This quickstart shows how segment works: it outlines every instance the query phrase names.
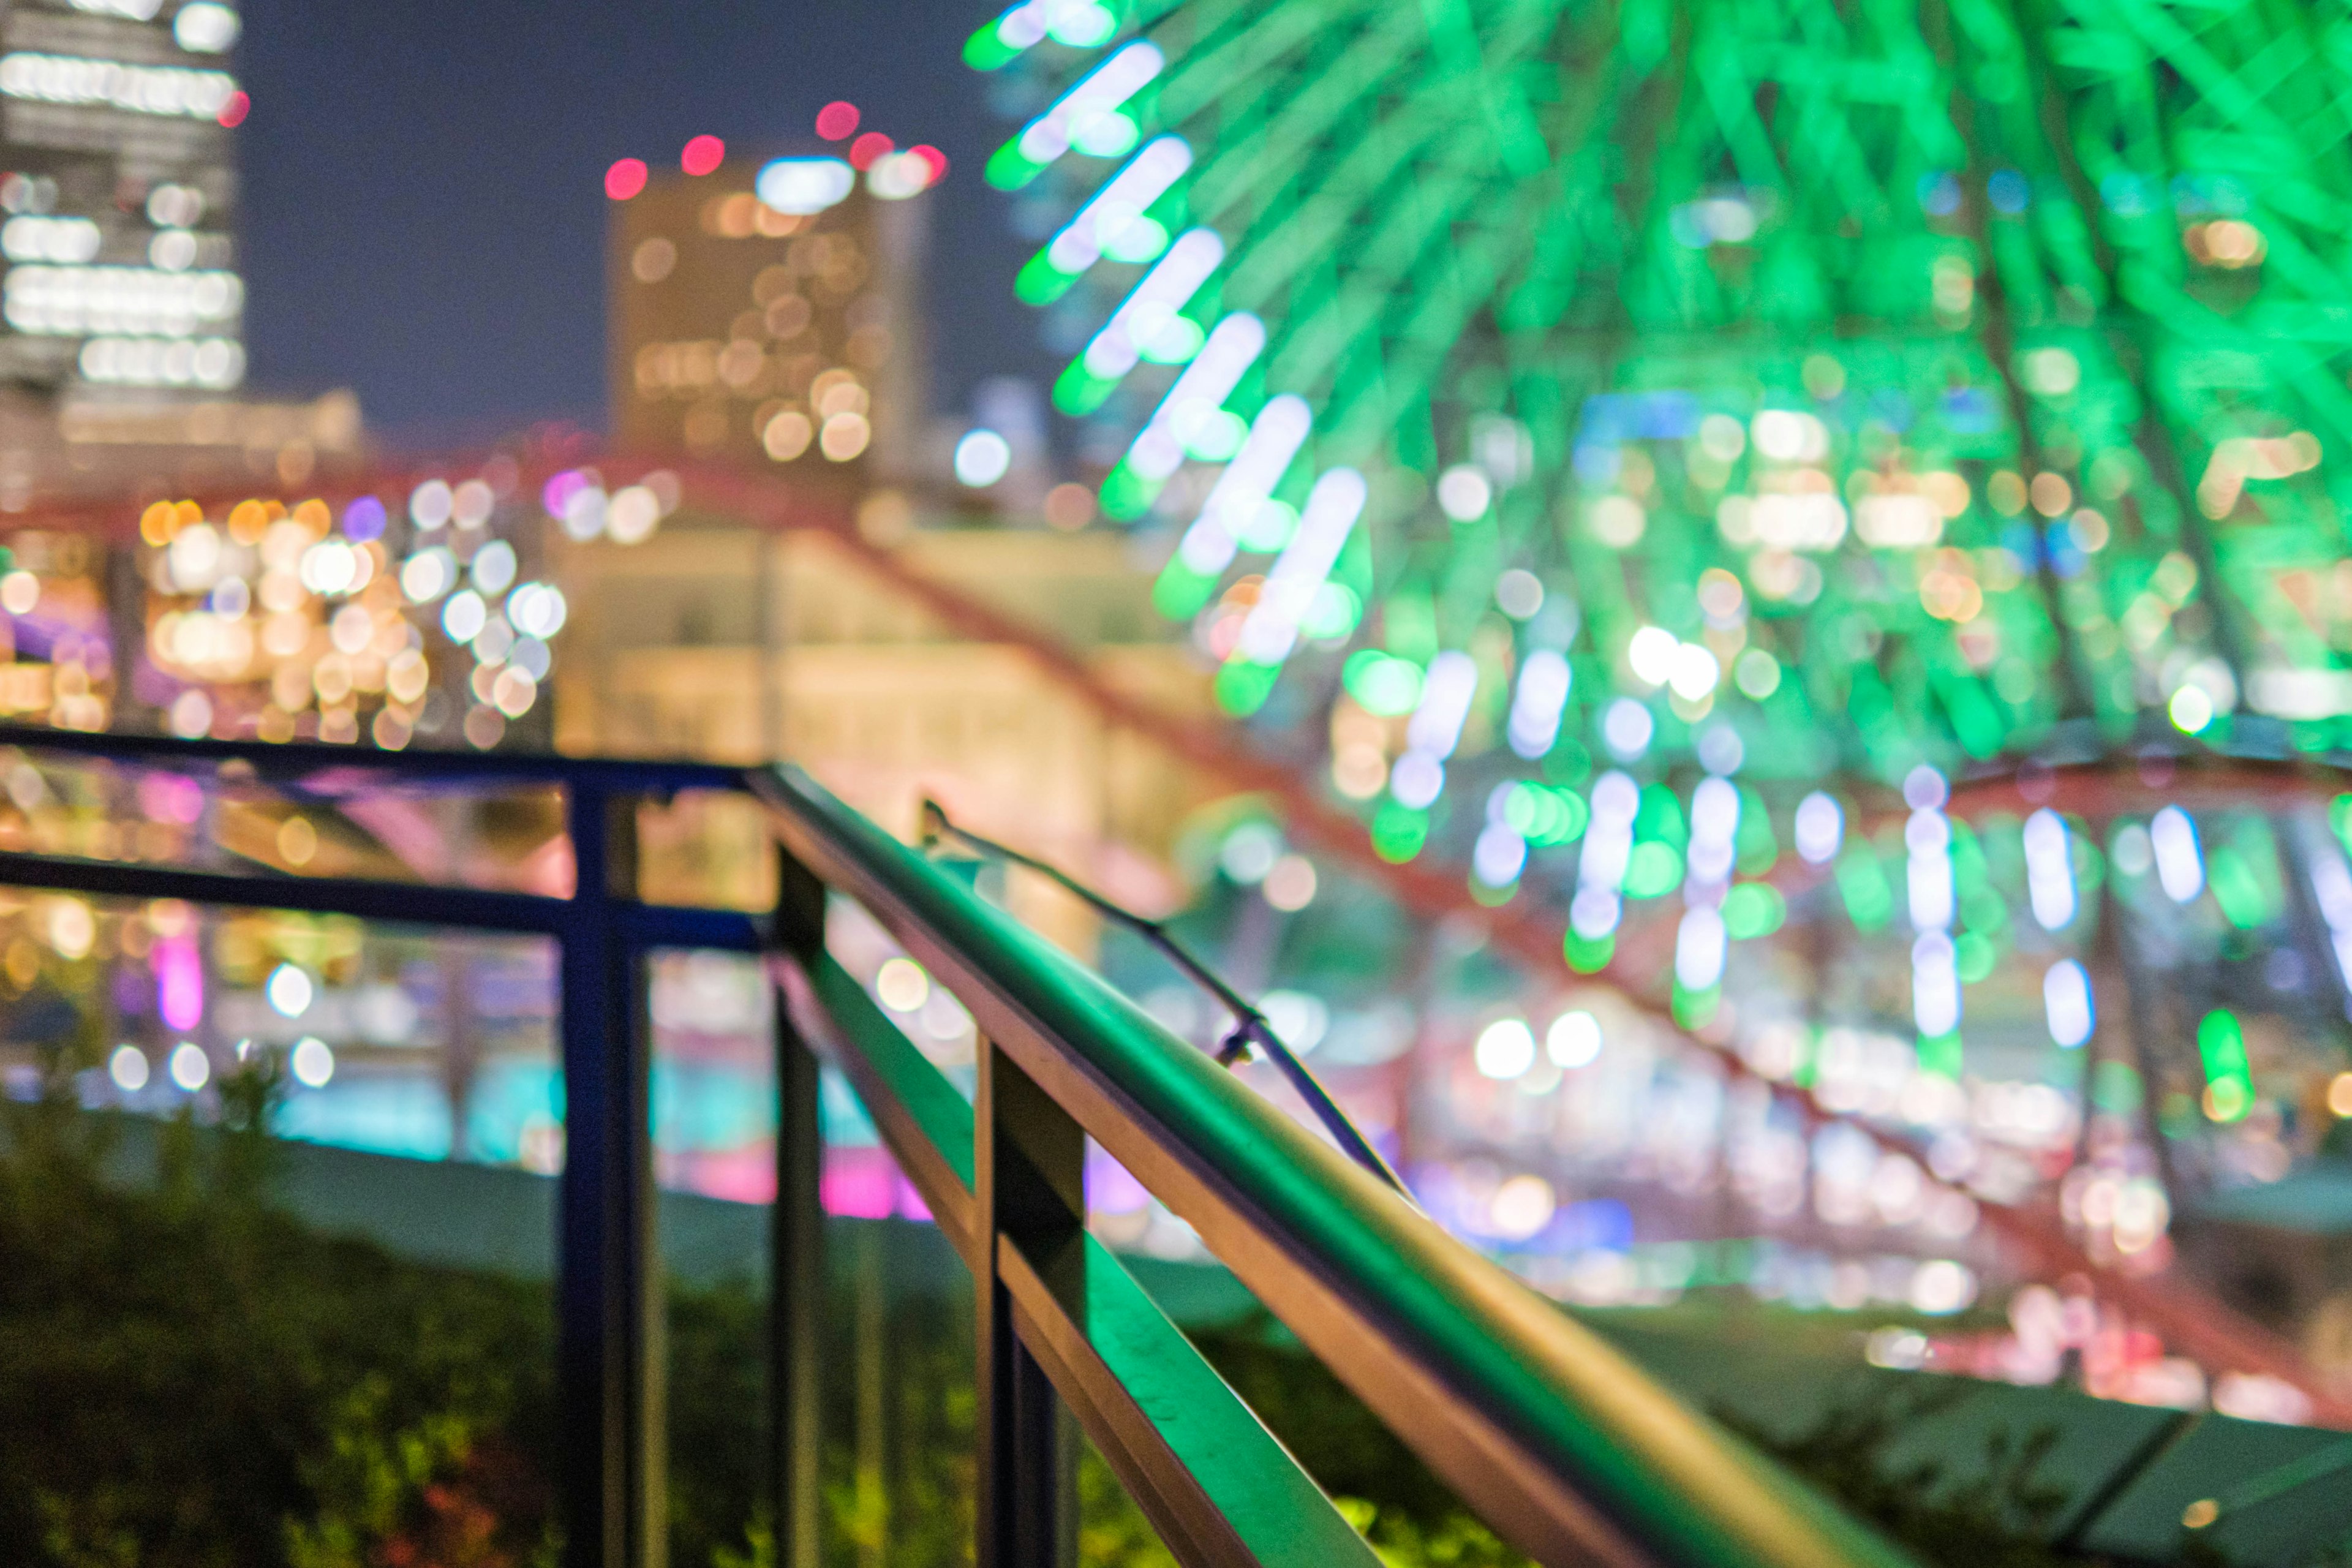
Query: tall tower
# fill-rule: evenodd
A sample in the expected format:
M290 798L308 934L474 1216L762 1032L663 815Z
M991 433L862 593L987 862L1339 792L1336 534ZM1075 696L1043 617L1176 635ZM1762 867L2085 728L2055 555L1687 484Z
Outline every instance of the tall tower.
M716 162L696 172L662 171L613 205L608 258L610 401L613 438L622 449L730 460L762 470L892 478L908 471L922 423L927 373L918 299L927 205L917 197L931 177L928 165L908 170L900 184L860 176L848 161L827 156ZM890 153L894 166L915 153Z
M0 19L0 379L32 388L182 389L219 394L244 381L243 289L235 257L236 180L232 142L247 103L227 67L241 27L238 11L215 0L46 0L11 5Z

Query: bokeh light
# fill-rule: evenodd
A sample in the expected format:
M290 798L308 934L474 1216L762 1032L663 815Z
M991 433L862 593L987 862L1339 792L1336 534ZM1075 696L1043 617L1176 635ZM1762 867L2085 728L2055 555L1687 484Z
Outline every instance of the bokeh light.
M776 212L794 216L814 215L838 204L855 189L856 174L850 163L830 157L796 157L773 160L762 167L754 184L759 202Z
M632 157L625 157L613 163L604 174L604 191L609 199L624 202L633 198L645 190L648 178L648 168L643 160Z
M817 113L814 123L816 133L824 140L838 141L849 137L856 132L860 122L860 112L856 106L845 100L835 100L824 105Z
M959 482L970 488L985 488L998 483L1010 469L1012 455L1010 445L1001 434L984 427L967 432L958 442L953 454L953 468Z

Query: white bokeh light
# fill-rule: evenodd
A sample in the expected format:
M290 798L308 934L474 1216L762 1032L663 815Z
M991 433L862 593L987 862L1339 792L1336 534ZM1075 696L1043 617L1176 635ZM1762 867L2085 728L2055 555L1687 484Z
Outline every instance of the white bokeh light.
M1591 1012L1579 1009L1562 1013L1548 1028L1545 1043L1547 1054L1554 1064L1567 1070L1580 1068L1599 1058L1604 1038L1598 1022Z
M270 1007L282 1016L291 1019L299 1017L309 1010L316 994L312 978L298 966L289 963L278 965L268 977L264 990Z
M977 427L961 437L953 452L953 468L958 481L969 488L987 488L1003 479L1011 468L1012 451L1006 438L994 430Z
M289 1054L289 1065L293 1077L303 1086L313 1089L322 1088L332 1079L336 1064L332 1049L323 1041L313 1035L299 1039Z
M1534 1066L1537 1051L1533 1034L1524 1020L1508 1016L1490 1024L1478 1036L1474 1051L1475 1066L1483 1076L1498 1080L1517 1079Z

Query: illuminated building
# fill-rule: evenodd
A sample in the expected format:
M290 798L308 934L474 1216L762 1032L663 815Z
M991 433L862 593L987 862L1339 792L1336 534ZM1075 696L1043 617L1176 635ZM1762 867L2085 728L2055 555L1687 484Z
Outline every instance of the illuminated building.
M279 483L299 487L315 468L347 468L363 454L362 416L355 395L339 389L305 403L271 403L236 398L79 399L64 405L55 422L57 432L72 454L68 462L75 471L119 478L125 470L178 474L187 479L225 477L230 472L275 474Z
M666 170L612 204L608 276L611 430L616 448L632 453L677 454L839 480L906 470L922 419L926 367L918 300L927 205L915 197L934 175L926 163L912 190L858 175L845 160L814 156L768 161L725 160L694 174ZM783 211L760 198L762 178L769 195L798 210Z
M242 25L237 9L210 0L76 0L10 6L0 32L0 378L33 385L229 390L244 380L243 284L236 265L233 129L244 120L247 100L226 66Z
M247 377L234 140L248 104L230 68L242 13L216 0L49 0L10 7L0 20L0 510L18 510L37 496L154 483L186 489L273 475L289 486L359 456L360 413L350 393L333 393L309 404L253 404L234 395Z
M805 767L877 819L911 833L921 796L932 793L977 830L1008 834L1159 909L1179 897L1167 868L1178 826L1215 787L1150 741L1127 731L1050 678L1024 648L961 633L924 609L917 596L814 531L782 535L740 526L688 506L662 529L657 548L625 550L604 541L569 545L553 570L572 607L564 658L553 683L556 746L566 752L685 756L744 763L779 756ZM894 551L895 567L937 582L1078 647L1106 683L1174 711L1200 713L1209 703L1203 676L1186 649L1157 630L1148 584L1109 537L1066 539L1029 531L923 529ZM1091 943L1091 921L1041 885L1022 888L1023 911L1080 949Z
M932 624L909 596L853 563L824 538L748 527L719 511L688 507L645 549L618 527L575 533L555 570L574 606L572 653L557 682L557 742L562 750L799 762L884 820L911 824L919 794L940 788L974 816L1090 865L1141 849L1138 868L1160 854L1199 786L1157 765L1009 647L973 644ZM921 502L866 484L908 474L919 459L925 325L917 307L926 204L914 198L945 169L930 148L896 149L842 103L819 115L818 132L840 150L765 161L729 160L691 142L677 171L654 174L629 159L609 173L611 416L615 446L626 453L682 454L787 478L822 505L865 504L867 517L906 534ZM909 533L902 559L1086 647L1127 679L1197 707L1200 681L1149 610L1147 586L1109 542L1055 542L1034 532L923 529ZM1076 941L1085 926L1056 909L1045 917ZM1164 877L1138 869L1164 900Z
M75 0L9 7L0 26L0 517L85 493L215 491L233 484L291 488L352 465L362 447L358 403L347 391L303 404L256 404L235 396L246 374L233 136L248 105L227 65L242 26L239 10L214 0ZM47 521L6 533L6 661L0 664L0 712L79 729L164 721L179 731L356 737L386 705L389 621L399 617L398 591L373 579L394 564L382 540L384 502L348 514L341 531L322 500L160 503L145 510L139 544L114 543L115 519L76 531ZM376 736L404 743L413 727L395 693ZM304 567L331 556L347 569L322 578ZM372 609L331 601L365 595Z
M528 489L513 459L496 457L476 472L318 493L154 502L136 511L136 536L120 540L112 527L27 526L5 533L1 563L0 714L76 729L163 729L174 733L379 744L545 745L550 713L538 698L568 612L562 591L544 579L545 538L610 510L625 521L642 506L656 522L676 481L659 474L609 497L591 475L567 469Z

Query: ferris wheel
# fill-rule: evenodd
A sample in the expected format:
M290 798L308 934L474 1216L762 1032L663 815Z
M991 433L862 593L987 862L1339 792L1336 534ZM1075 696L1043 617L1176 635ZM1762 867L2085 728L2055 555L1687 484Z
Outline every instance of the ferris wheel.
M1376 718L1423 706L1523 755L1673 763L1743 755L1748 778L1960 767L2040 748L2079 754L2149 735L2262 750L2337 746L2352 691L2335 648L2352 637L2352 598L2338 594L2340 446L2352 437L2336 219L2352 191L2327 16L2298 9L2292 40L2241 6L1961 5L1884 8L1439 0L1419 6L1026 0L973 35L971 63L1006 75L1026 117L987 167L1042 238L1017 287L1071 353L1055 403L1118 433L1102 498L1111 516L1172 533L1159 602L1180 618L1223 607L1221 699L1255 714L1290 675L1318 718L1333 680Z
M1954 0L1899 6L1432 0L1407 7L1341 0L1024 0L968 42L1015 128L986 169L1038 246L1015 287L1067 360L1052 395L1099 443L1102 510L1162 552L1155 600L1216 662L1219 702L1327 773L1384 858L1465 861L1477 901L1563 927L1569 966L1608 975L1748 1058L1783 1077L1840 1028L1948 1083L1989 1057L2056 1081L2032 1054L2074 1051L2082 1180L2161 1184L2175 1202L2302 1168L2343 1085L2352 985L2352 800L2328 768L2352 748L2352 303L2344 221L2352 214L2352 24L2324 8L2130 0Z

